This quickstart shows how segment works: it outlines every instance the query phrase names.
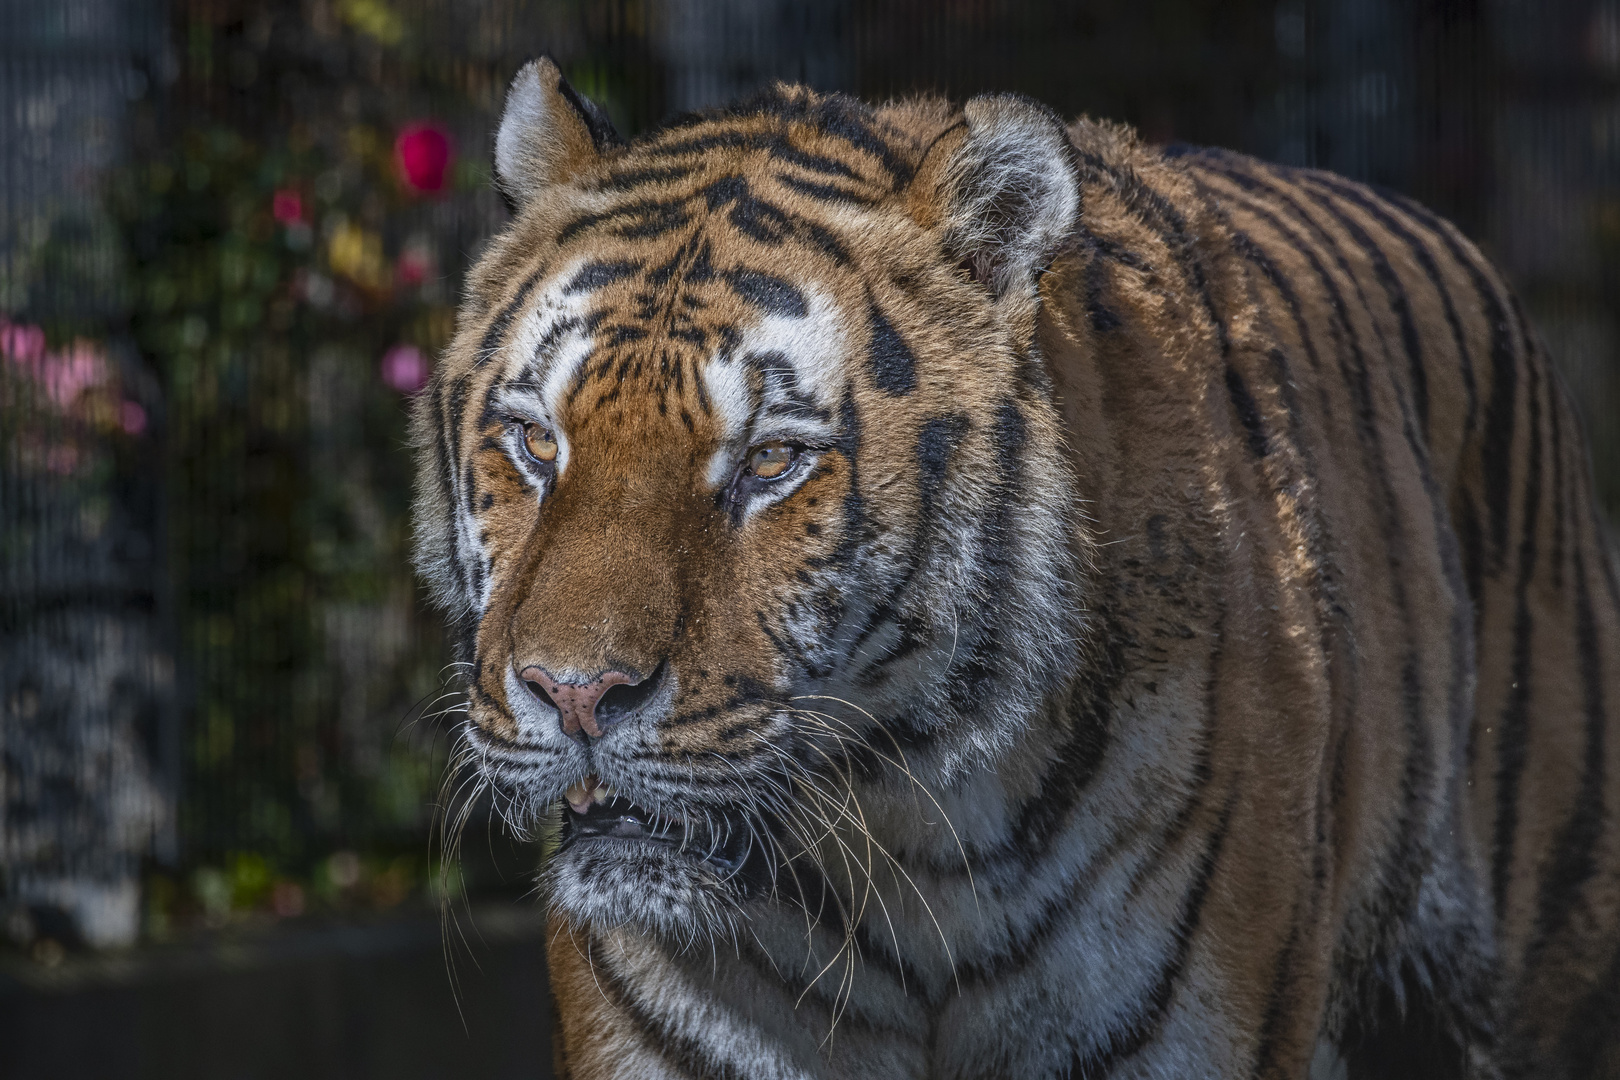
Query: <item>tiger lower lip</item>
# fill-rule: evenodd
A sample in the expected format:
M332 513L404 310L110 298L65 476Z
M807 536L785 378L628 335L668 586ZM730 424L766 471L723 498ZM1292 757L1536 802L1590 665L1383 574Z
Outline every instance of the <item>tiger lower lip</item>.
M566 803L564 847L578 842L608 839L629 840L668 846L728 873L736 871L748 855L748 850L743 835L726 832L716 835L707 833L699 823L696 835L689 832L684 822L662 818L622 797L591 775L565 792Z
M655 815L614 794L608 794L602 797L576 801L581 786L577 785L568 792L570 834L572 838L604 837L656 841L679 844L685 831L679 823L659 820ZM592 795L609 790L599 785Z

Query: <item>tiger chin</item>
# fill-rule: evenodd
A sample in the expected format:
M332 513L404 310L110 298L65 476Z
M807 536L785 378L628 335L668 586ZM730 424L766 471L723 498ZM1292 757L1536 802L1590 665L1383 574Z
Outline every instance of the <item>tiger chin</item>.
M786 85L626 141L544 58L513 81L495 143L495 179L513 214L470 273L454 339L415 408L417 564L452 623L467 670L467 752L513 816L550 832L545 881L559 1070L572 1077L1596 1077L1620 1074L1620 593L1574 411L1503 278L1454 227L1413 203L1336 177L1215 151L1149 148L1123 127L1059 117L1016 95L865 103Z

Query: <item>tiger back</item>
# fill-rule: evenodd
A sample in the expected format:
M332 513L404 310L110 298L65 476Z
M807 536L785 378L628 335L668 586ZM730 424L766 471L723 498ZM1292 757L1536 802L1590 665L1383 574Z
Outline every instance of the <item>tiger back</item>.
M1339 178L1212 151L1165 151L1011 95L882 106L782 86L738 106L683 118L630 144L544 59L518 74L496 139L496 173L515 215L473 270L455 338L416 407L418 564L452 619L468 667L467 760L512 822L545 833L558 1070L568 1076L1620 1077L1620 747L1611 720L1620 692L1620 596L1573 410L1502 278L1448 222Z

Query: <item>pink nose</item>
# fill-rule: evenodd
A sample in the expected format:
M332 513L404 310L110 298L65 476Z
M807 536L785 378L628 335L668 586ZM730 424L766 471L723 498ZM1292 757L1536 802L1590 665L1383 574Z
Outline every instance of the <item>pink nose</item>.
M571 738L579 738L582 731L591 738L600 738L604 730L617 720L598 717L596 708L603 695L614 685L634 685L637 681L624 672L609 670L592 681L580 683L559 681L543 668L531 665L520 672L520 676L536 694L557 707L563 732Z

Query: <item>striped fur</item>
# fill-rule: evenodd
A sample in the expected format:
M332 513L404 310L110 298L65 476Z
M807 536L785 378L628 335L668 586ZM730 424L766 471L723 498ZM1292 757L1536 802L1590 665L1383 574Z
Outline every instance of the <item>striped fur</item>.
M467 743L515 819L557 829L563 790L591 773L699 842L564 841L546 870L561 1065L572 1077L1620 1077L1620 597L1573 411L1503 279L1453 227L1412 203L1339 179L1214 151L1168 152L1013 97L868 106L788 86L624 144L543 60L514 84L496 163L517 215L473 271L456 338L417 409L419 565L458 628L470 668ZM532 663L589 678L607 668L662 673L657 696L638 717L581 746L514 674ZM794 472L771 487L738 479L749 448L772 439L802 448ZM556 468L523 457L522 421L556 432Z

